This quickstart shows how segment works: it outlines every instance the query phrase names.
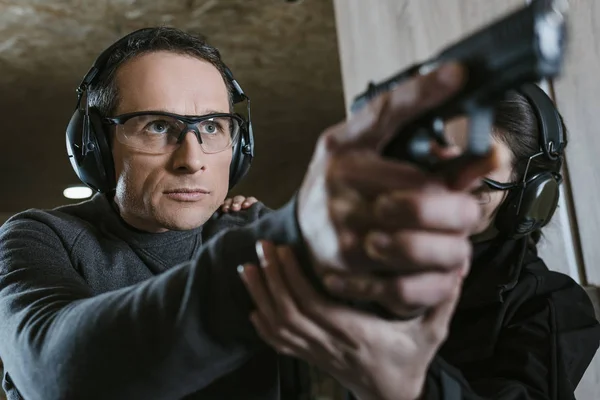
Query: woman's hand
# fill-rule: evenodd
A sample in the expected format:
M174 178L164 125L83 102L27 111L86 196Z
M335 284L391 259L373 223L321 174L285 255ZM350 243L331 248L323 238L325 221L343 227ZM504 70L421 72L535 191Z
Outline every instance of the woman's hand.
M451 316L460 291L461 277L456 275L456 284L451 296L419 318L408 321L389 321L326 299L315 291L304 276L291 250L286 247L275 247L269 242L260 242L257 246L261 267L249 264L240 269L241 276L257 308L249 317L262 339L282 354L298 357L328 372L362 400L373 399L417 399L421 394L429 363L446 337Z
M221 211L225 213L229 213L229 210L234 211L239 211L251 207L255 203L259 201L256 198L251 196L250 197L246 197L242 195L238 195L233 198L229 198L225 199L221 207Z

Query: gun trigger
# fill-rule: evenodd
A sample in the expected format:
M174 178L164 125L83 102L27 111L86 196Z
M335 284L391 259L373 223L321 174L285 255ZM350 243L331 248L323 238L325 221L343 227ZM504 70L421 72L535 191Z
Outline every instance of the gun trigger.
M494 119L494 111L493 107L487 107L478 106L470 108L469 113L467 148L467 153L477 156L483 156L489 152L491 145L491 137Z

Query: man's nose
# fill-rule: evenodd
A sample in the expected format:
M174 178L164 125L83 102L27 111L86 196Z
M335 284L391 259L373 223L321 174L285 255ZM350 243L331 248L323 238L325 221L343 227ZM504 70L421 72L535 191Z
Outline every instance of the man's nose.
M207 155L202 149L200 142L201 140L193 130L188 130L184 135L177 150L173 154L173 160L174 164L173 167L177 170L184 170L193 173L205 168L205 162Z

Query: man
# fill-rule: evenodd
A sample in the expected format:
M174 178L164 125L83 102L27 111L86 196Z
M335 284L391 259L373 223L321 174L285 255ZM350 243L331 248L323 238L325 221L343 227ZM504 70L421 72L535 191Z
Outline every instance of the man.
M201 40L174 29L158 28L137 32L120 42L88 90L86 102L100 116L108 137L110 156L105 168L114 169L114 186L89 201L48 211L32 210L18 214L0 229L0 355L5 365L4 387L10 399L147 399L214 398L275 399L278 391L277 355L261 342L248 319L252 304L236 271L240 264L256 260L255 246L259 238L292 245L306 261L305 269L315 285L326 291L323 276L327 271L351 271L368 274L374 271L412 271L411 277L391 279L376 301L382 307L404 316L419 308L437 306L455 289L457 273L467 264L470 253L468 234L480 211L475 200L462 190L497 164L494 158L468 167L450 185L409 165L382 159L376 149L408 119L443 100L460 86L463 74L457 66L447 66L373 102L361 114L323 133L298 196L281 209L271 212L257 204L247 212L227 215L214 214L227 195L233 153L243 122L230 114L233 83L217 51ZM406 204L398 221L380 227L369 215L378 197L392 190L405 190ZM84 146L83 153L96 151L98 147Z

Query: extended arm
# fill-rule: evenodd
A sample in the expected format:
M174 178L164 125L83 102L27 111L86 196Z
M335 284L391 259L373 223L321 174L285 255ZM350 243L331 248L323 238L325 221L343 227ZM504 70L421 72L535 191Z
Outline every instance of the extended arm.
M4 227L0 234L0 355L14 383L26 399L158 398L180 398L205 386L250 358L259 348L259 342L247 318L251 303L237 274L237 264L256 258L254 244L260 237L269 237L279 242L293 242L297 240L292 201L287 207L266 216L250 226L226 231L205 244L194 260L133 286L95 296L70 261L68 250L48 226L34 220L15 220Z

